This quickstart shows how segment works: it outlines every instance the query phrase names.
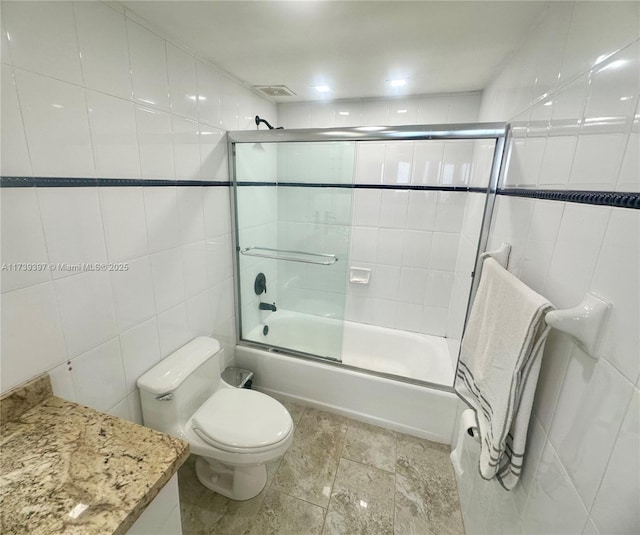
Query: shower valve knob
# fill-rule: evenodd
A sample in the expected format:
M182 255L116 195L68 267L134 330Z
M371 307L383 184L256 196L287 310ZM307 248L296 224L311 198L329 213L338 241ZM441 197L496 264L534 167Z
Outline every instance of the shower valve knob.
M256 277L254 283L254 291L256 295L260 295L267 292L266 277L263 273L259 273Z

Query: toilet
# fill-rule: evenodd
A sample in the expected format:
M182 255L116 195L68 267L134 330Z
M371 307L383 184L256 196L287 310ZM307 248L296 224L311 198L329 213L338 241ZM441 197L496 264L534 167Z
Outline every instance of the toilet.
M282 456L292 443L294 427L292 419L286 408L276 400L257 391L236 388L226 383L221 377L221 368L224 362L222 349L218 341L209 337L198 337L167 357L136 380L140 391L144 425L185 440L190 444L191 452L197 455L196 472L198 479L205 487L234 500L247 500L259 494L265 486L267 477L265 463Z

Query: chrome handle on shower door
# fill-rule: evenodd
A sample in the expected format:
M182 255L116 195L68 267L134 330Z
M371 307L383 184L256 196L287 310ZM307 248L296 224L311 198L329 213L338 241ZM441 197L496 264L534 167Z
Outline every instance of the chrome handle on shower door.
M331 265L338 261L337 255L331 254L317 253L292 250L284 250L262 247L253 246L238 249L241 255L250 256L279 260L314 264L321 265Z

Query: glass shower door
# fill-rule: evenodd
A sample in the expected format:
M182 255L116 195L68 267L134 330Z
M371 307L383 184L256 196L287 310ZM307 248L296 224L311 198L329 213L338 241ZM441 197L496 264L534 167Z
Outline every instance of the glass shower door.
M339 361L341 357L348 271L347 260L350 238L354 157L355 144L346 142L236 143L235 148L235 191L241 340L260 343L277 348Z

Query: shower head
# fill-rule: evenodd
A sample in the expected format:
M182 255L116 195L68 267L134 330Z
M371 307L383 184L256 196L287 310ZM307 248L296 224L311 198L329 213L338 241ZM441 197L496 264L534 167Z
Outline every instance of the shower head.
M259 128L260 123L264 123L269 129L274 129L274 128L266 119L260 118L257 114L255 117L255 122L257 127ZM283 129L283 127L278 127L275 129Z

